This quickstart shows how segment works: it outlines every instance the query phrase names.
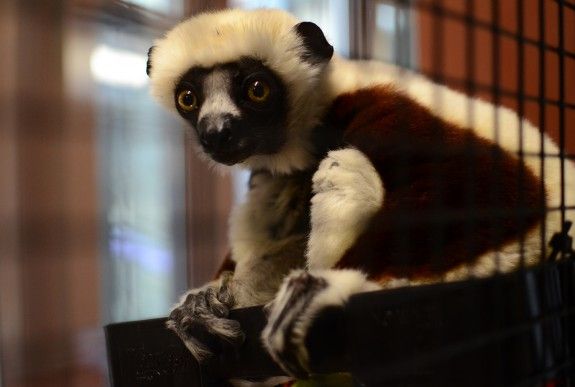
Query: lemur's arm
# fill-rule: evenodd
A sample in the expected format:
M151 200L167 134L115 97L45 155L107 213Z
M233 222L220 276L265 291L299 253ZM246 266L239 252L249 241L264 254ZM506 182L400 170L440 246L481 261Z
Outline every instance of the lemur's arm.
M536 208L541 202L540 183L532 172L522 167L517 159L492 143L478 137L471 132L442 120L407 97L388 87L376 87L341 96L335 102L328 116L335 130L343 131L346 148L329 152L314 176L314 194L311 211L311 229L307 255L309 271L292 273L285 281L271 307L270 319L262 337L270 353L287 372L298 377L306 377L309 371L310 357L305 345L307 333L316 317L322 310L343 305L352 294L375 289L379 286L391 287L405 284L441 281L446 272L460 264L470 263L480 255L524 234L540 220L541 213L516 213L526 207Z
M476 258L523 237L543 220L541 183L538 177L514 155L494 143L479 137L470 130L457 126L438 117L405 95L389 87L377 87L342 96L337 99L330 115L336 123L345 127L344 141L367 156L381 177L385 190L385 201L357 241L335 265L341 268L357 268L367 273L371 279L380 280L399 277L426 282L440 280L447 271L463 265L471 266Z

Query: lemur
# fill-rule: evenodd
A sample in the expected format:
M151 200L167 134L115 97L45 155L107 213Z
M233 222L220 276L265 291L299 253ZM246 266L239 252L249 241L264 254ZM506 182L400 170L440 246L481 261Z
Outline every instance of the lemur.
M336 55L318 25L300 21L285 11L267 9L253 10L229 10L199 14L175 26L149 50L148 72L153 96L168 109L182 117L196 141L197 152L210 164L226 169L234 165L251 171L248 196L231 214L229 236L232 251L225 266L232 269L201 288L188 291L171 312L168 323L198 360L211 356L210 347L189 332L189 327L202 328L217 341L239 344L243 335L237 322L227 318L230 309L266 303L270 318L262 334L263 344L275 361L290 375L304 379L309 373L310 355L306 347L306 335L317 315L326 308L343 306L352 294L379 289L483 277L536 263L542 258L542 226L549 235L561 228L559 210L561 202L561 160L557 157L541 161L540 152L560 154L556 145L529 122L509 110L460 93L433 82L416 73L383 63L347 60ZM575 167L565 160L565 205L575 203Z

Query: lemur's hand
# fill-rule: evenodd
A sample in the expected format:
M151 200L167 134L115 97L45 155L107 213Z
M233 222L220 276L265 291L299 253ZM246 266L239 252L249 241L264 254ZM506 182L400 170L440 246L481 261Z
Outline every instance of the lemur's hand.
M244 341L244 335L237 321L228 319L229 310L234 306L234 299L230 288L230 284L233 273L227 271L221 275L219 280L198 289L192 290L183 295L180 302L171 312L166 326L179 336L195 358L199 361L205 360L226 347L237 347Z
M305 379L309 377L310 354L306 345L308 334L316 321L317 317L330 308L341 308L351 295L356 293L379 289L378 285L367 280L361 272L354 270L326 270L309 272L298 270L291 273L284 281L275 299L266 306L269 312L268 322L262 334L263 343L274 360L290 375L298 378ZM342 338L333 338L339 340Z

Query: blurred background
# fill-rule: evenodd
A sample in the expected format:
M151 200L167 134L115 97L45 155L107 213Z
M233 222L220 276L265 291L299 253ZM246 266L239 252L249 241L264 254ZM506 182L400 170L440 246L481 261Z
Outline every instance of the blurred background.
M566 145L567 152L575 153L575 131L560 130L575 125L575 53L575 36L575 6L560 12L557 0L424 0L418 1L396 0L214 0L0 0L0 387L33 386L107 386L106 356L102 326L107 323L164 316L185 288L197 286L210 279L227 251L226 231L229 209L244 196L246 175L242 171L223 177L211 172L190 152L179 120L161 110L147 94L146 51L163 32L182 19L203 10L228 7L279 7L320 25L339 54L356 58L376 58L411 68L458 89L514 108Z

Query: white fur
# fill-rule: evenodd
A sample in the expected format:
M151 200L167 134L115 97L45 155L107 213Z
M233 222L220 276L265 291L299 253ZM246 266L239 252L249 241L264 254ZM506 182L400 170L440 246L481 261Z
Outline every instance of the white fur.
M204 90L205 100L202 105L198 117L198 121L205 117L210 116L218 117L224 114L229 114L235 117L239 117L241 113L239 109L230 97L231 89L231 80L228 72L220 70L215 70L208 75L204 81ZM222 130L223 121L215 119L216 130Z
M355 270L314 270L307 272L297 270L293 272L285 279L272 304L270 305L268 323L262 333L262 338L264 345L273 358L288 372L282 361L281 355L288 340L297 350L296 356L300 365L307 369L309 358L307 350L304 344L306 336L311 324L319 313L327 307L344 305L352 294L380 289L379 285L367 280L364 274ZM307 276L326 281L326 286L314 294L310 302L299 302L299 294L294 292L293 280ZM280 328L275 330L271 329L276 325Z
M333 267L364 230L367 223L375 213L380 209L383 202L384 192L383 185L377 172L367 157L361 151L351 148L348 148L329 152L327 156L321 163L313 178L313 189L314 195L311 201L311 229L307 253L307 260L309 269L325 269Z

